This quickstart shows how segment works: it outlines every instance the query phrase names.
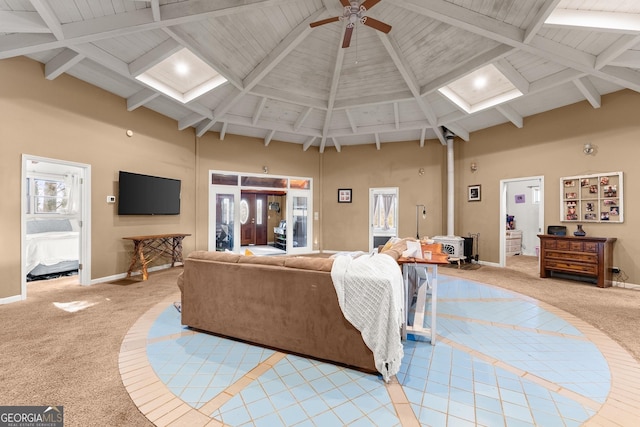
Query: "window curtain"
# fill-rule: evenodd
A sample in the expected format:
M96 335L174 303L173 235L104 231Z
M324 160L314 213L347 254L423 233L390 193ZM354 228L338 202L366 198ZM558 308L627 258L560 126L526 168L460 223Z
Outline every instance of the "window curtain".
M67 194L68 201L66 211L69 214L77 214L80 209L80 180L79 176L75 174L65 175L65 183Z
M376 228L380 228L381 226L381 220L382 216L380 210L381 201L380 199L380 195L376 195L375 199L374 214L374 227Z
M395 195L391 194L383 194L381 196L384 208L384 229L387 230L390 228L389 220L389 216L395 197Z

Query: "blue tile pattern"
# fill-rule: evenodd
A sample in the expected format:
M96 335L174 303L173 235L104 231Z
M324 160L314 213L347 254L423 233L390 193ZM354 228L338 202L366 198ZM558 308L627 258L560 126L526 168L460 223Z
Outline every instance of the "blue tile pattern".
M607 362L596 346L570 323L547 311L530 298L479 283L441 275L438 284L438 318L437 331L440 339L434 347L426 339L410 337L404 344L404 357L397 379L418 422L423 426L577 426L587 421L610 392L611 376ZM387 389L380 377L293 355L285 356L215 409L209 416L229 426L402 426ZM147 357L156 374L174 394L194 408L199 409L276 352L271 350L202 333L186 333L176 309L171 305L157 319L149 331ZM430 316L424 316L427 327Z
M399 426L400 424L384 384L379 377L292 355L288 355L211 415L215 419L222 420L225 424L237 426L252 425L279 426L299 425L301 423L318 426L374 425Z

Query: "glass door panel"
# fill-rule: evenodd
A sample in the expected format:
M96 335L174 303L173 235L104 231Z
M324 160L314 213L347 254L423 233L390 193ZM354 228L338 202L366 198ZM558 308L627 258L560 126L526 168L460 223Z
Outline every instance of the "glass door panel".
M227 250L232 251L236 250L240 243L240 223L237 217L238 213L238 207L240 203L240 188L236 186L218 185L212 185L210 188L209 201L209 227L208 250L213 251L223 251Z
M310 227L311 223L310 219L311 205L310 191L300 190L290 190L288 204L291 208L289 212L290 218L287 228L288 252L295 253L297 252L302 253L312 251Z
M218 251L233 250L234 242L234 207L235 207L233 194L216 194L215 226L215 250Z

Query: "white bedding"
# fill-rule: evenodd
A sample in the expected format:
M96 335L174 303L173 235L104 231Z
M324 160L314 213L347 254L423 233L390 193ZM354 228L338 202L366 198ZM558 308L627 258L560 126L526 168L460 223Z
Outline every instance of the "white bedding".
M341 309L346 319L361 332L364 342L373 352L376 369L380 372L386 382L398 372L404 354L401 339L401 327L404 321L403 309L404 305L404 285L402 273L396 261L390 256L383 254L365 255L354 258L348 255L340 255L335 258L331 273Z
M27 274L40 264L48 266L56 264L63 261L79 260L79 232L73 231L58 231L54 232L46 232L26 235L26 268Z

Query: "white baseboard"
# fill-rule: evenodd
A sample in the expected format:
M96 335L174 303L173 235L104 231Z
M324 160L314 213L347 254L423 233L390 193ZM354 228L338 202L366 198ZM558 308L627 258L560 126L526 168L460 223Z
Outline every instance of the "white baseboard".
M90 285L101 283L109 282L117 280L127 278L127 273L121 273L119 274L93 279L91 280ZM171 264L165 264L163 265L155 266L147 269L148 272L152 272L166 269L171 268ZM136 271L131 274L132 277L139 276L142 274L141 271Z
M496 267L500 267L500 265L499 263L489 262L480 260L475 262L477 263L477 264L489 266Z
M16 302L21 301L23 300L21 295L16 295L12 296L3 298L0 298L0 305L13 303Z
M633 284L621 282L613 281L612 285L616 287L619 287L627 289L640 290L640 285L638 284Z

